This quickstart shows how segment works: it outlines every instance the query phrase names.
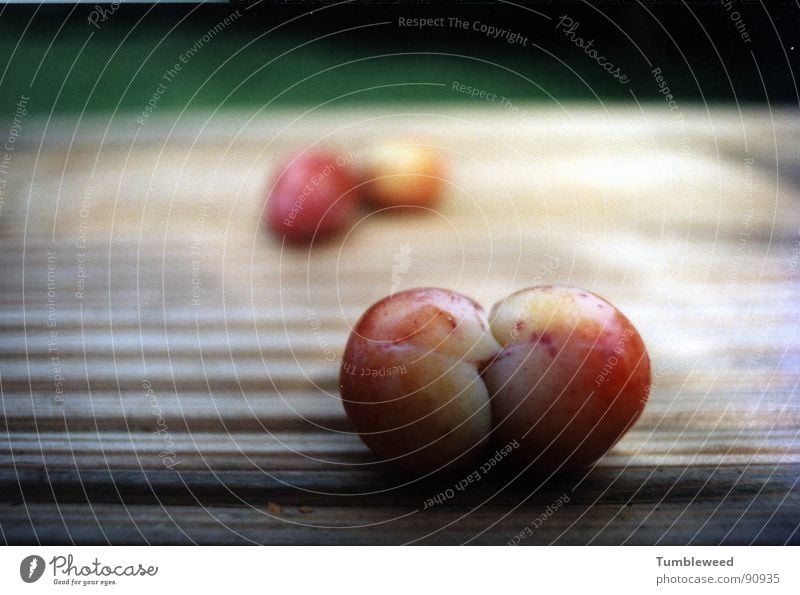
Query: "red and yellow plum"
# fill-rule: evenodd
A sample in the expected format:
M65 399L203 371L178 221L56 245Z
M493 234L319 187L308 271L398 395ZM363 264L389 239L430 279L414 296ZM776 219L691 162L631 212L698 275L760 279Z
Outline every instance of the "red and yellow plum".
M364 193L375 204L382 207L431 207L438 201L444 188L446 169L443 157L436 149L422 145L397 143L379 146L370 152L365 169Z
M378 302L365 312L355 326L347 343L340 375L340 390L347 415L364 441L381 459L391 461L407 469L420 472L432 471L444 466L465 465L477 456L490 438L491 424L490 395L480 376L481 367L496 354L500 347L490 334L483 309L469 298L451 291L425 288L397 293Z
M610 303L591 293L572 287L548 286L523 290L496 304L491 313L491 331L503 347L482 375L492 395L493 441L501 445L515 439L521 444L511 457L520 465L542 473L586 466L601 457L635 422L644 408L650 386L650 367L648 355L640 335L628 319Z

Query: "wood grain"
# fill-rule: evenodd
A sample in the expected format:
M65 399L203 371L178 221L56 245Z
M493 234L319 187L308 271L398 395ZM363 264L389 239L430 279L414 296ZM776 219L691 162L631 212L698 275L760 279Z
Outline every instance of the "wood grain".
M686 109L688 143L661 110L568 106L560 110L529 106L526 118L481 109L411 106L401 114L381 109L300 112L197 114L177 122L155 116L139 129L133 117L28 123L14 153L0 218L0 537L7 543L505 544L530 529L522 544L800 544L800 316L799 114L786 110ZM609 298L633 320L648 345L655 373L651 401L634 429L590 471L548 479L499 473L431 508L425 502L453 486L461 477L410 479L380 464L352 432L337 397L338 362L350 327L368 305L390 292L394 254L407 243L413 261L399 288L436 284L461 291L487 304L530 284L557 282L584 286ZM285 153L321 142L338 148L358 165L364 149L387 138L421 139L446 151L452 166L447 198L435 213L363 213L350 232L333 242L291 250L263 232L259 217L270 171ZM563 493L570 501L548 515ZM279 516L269 512L268 501L282 505Z

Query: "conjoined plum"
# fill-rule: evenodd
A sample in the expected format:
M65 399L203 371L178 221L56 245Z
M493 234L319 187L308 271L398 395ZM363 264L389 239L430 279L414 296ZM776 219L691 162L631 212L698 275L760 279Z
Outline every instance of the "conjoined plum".
M601 457L634 423L644 408L651 382L648 353L638 332L622 313L602 298L581 289L562 286L543 286L521 290L495 305L488 321L482 308L468 297L445 289L419 288L395 294L370 307L354 327L346 346L340 378L340 391L347 414L363 441L381 458L417 473L466 466L478 460L489 443L497 449L513 443L507 458L512 465L543 474L586 466Z

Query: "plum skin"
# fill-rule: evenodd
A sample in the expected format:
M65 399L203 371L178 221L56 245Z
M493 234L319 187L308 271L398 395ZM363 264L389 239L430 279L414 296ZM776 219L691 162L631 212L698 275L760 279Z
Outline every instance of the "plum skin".
M442 155L435 149L421 145L407 144L387 144L373 149L365 167L363 190L366 197L375 204L382 207L431 207L441 198L445 183L446 167Z
M316 239L323 240L344 229L348 226L355 212L357 199L355 178L349 167L338 162L335 153L320 149L301 153L281 166L267 199L265 218L270 229L290 242L303 243Z
M517 440L519 445L508 457L509 464L541 474L584 467L601 457L632 426L644 408L650 385L650 363L642 338L627 318L614 306L590 292L562 285L524 289L493 306L490 327L480 306L467 297L448 290L429 288L411 289L383 299L369 308L356 324L346 346L339 387L347 415L363 440L379 457L416 473L464 467L479 462L487 444L500 448ZM355 369L376 370L397 369L402 365L404 374L362 376L351 372Z

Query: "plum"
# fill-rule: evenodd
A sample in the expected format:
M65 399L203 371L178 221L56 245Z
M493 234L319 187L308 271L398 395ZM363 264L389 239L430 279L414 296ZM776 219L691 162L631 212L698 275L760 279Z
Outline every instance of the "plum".
M645 406L650 384L650 367L647 352L639 333L622 313L602 298L581 289L562 286L546 286L520 290L493 307L489 326L482 308L468 297L445 289L417 288L389 296L369 308L354 327L347 344L340 374L340 390L346 413L364 442L380 457L416 473L466 466L479 460L487 444L502 449L513 442L514 449L505 449L509 461L518 467L542 473L583 467L598 459L632 426Z
M559 286L546 286L520 291L495 305L491 314L491 331L503 348L484 371L483 377L492 395L493 439L499 446L518 439L520 446L511 456L521 465L542 473L586 466L601 457L632 426L643 410L650 387L650 362L642 338L628 319L618 310L602 298L581 289Z
M480 376L481 367L497 353L500 347L490 334L484 312L479 305L463 295L442 289L422 288L397 293L378 302L365 312L355 326L347 343L340 374L340 390L346 412L364 442L380 457L413 471L428 471L451 465L466 465L489 440L491 429L491 411L488 391Z
M381 145L370 152L365 168L364 195L378 206L385 207L409 206L414 207L431 207L438 201L442 193L445 181L445 163L441 154L432 147L416 144L396 144Z
M325 239L347 227L355 212L357 198L355 177L347 165L342 165L334 153L324 150L315 150L299 154L281 167L267 199L265 218L268 226L277 234L294 243L304 243L316 239Z

